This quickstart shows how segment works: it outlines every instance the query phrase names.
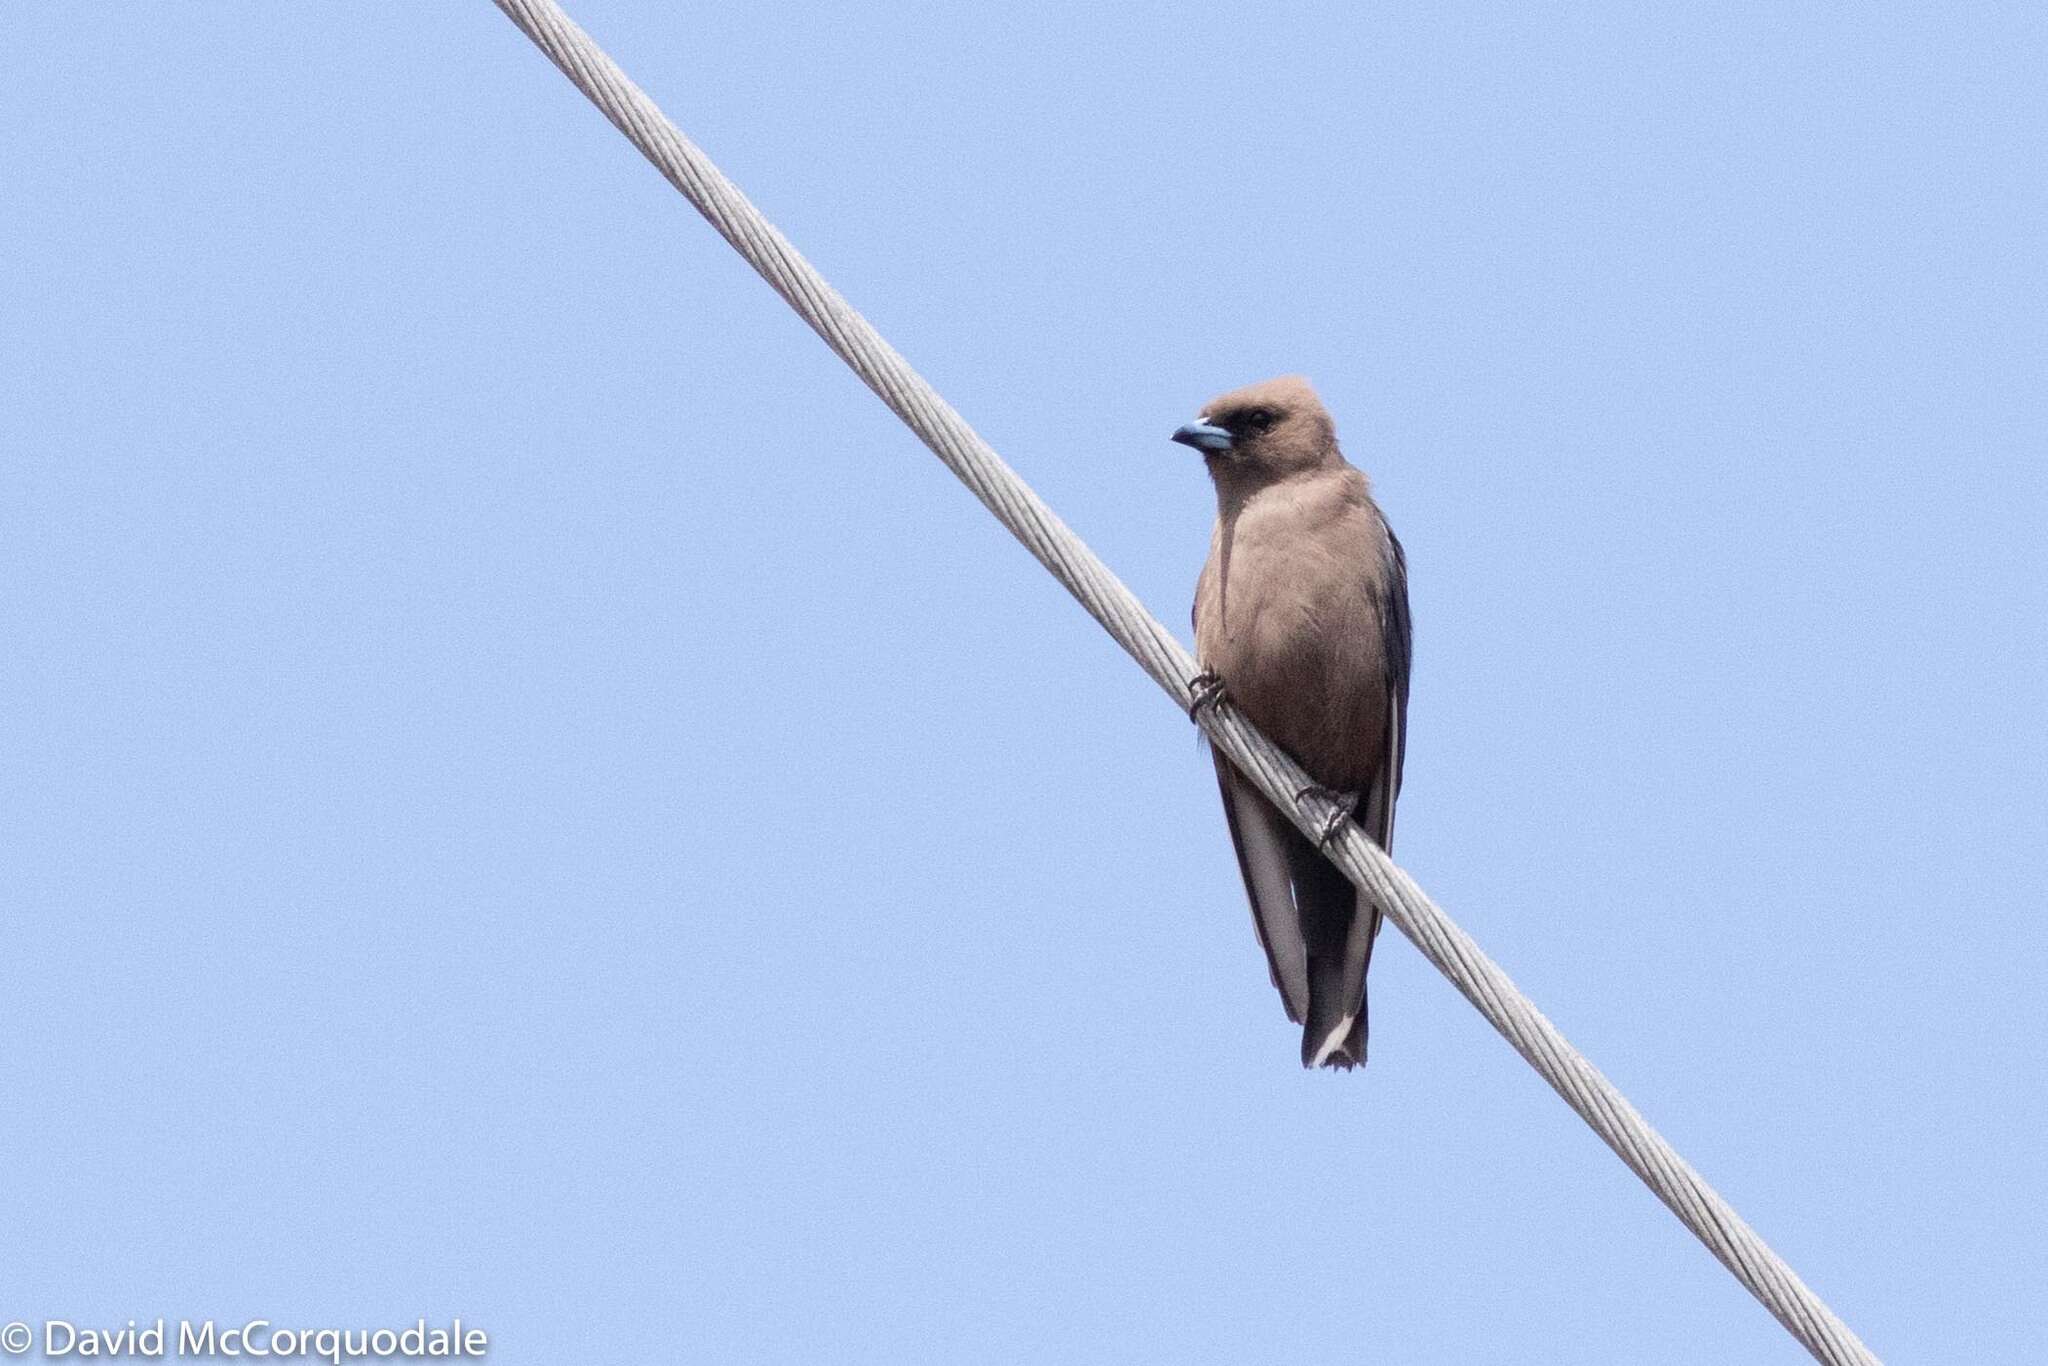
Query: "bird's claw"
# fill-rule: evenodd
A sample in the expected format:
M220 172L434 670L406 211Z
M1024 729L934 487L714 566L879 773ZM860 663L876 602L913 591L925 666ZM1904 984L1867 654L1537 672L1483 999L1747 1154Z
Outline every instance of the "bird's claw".
M1317 784L1310 784L1300 789L1295 795L1297 805L1313 804L1319 811L1320 828L1317 838L1317 848L1326 854L1343 830L1354 818L1360 794L1338 792Z
M1188 707L1189 719L1199 724L1201 713L1206 709L1213 709L1226 699L1226 690L1222 678L1215 672L1206 670L1188 681L1191 697Z

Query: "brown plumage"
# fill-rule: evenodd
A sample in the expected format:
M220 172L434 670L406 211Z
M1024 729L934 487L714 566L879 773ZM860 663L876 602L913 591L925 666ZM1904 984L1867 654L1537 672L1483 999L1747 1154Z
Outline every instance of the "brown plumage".
M1369 836L1389 851L1402 765L1410 649L1404 554L1370 495L1367 477L1343 458L1328 414L1305 380L1288 377L1250 386L1213 399L1174 439L1202 451L1217 492L1218 517L1193 607L1198 656L1248 718L1296 759L1317 783L1348 801ZM1367 1031L1365 979L1381 915L1317 848L1223 758L1215 756L1224 807L1271 974L1291 1020L1304 1024L1302 1063L1346 1068L1365 1062Z

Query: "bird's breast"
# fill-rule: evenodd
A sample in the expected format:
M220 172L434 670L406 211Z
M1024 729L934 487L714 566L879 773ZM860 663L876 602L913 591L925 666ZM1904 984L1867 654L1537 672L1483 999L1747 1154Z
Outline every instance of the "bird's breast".
M1369 515L1304 518L1301 509L1275 509L1275 516L1252 508L1220 521L1196 597L1197 653L1249 719L1295 757L1319 782L1345 789L1366 781L1384 740L1389 682L1382 615L1378 518Z

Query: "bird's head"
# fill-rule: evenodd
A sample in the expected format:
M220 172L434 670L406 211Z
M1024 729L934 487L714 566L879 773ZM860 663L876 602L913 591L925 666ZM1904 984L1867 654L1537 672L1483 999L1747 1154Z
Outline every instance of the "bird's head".
M1195 420L1174 431L1172 439L1200 451L1218 483L1265 482L1341 461L1331 418L1306 380L1292 376L1260 382L1222 395L1205 404Z

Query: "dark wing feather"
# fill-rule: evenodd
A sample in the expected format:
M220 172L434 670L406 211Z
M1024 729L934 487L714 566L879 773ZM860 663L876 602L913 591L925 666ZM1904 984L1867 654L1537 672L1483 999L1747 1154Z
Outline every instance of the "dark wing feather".
M1366 984L1373 948L1383 919L1382 910L1315 851L1296 855L1295 884L1309 963L1311 1008L1304 1032L1303 1064L1321 1062L1347 1067L1365 1062L1369 1029ZM1390 529L1386 529L1378 610L1386 672L1388 714L1384 744L1361 800L1358 818L1369 836L1384 850L1391 852L1395 807L1401 785L1413 635L1407 597L1405 553ZM1351 1020L1340 1046L1335 1032L1349 1014Z
M1299 1023L1308 1017L1310 997L1306 946L1291 891L1293 843L1304 842L1291 824L1224 755L1212 749L1224 809L1253 914L1255 930L1268 959L1270 975L1290 1020Z
M1292 897L1290 836L1297 835L1291 824L1224 755L1211 747L1223 808L1253 916L1255 932L1268 960L1269 975L1290 1021L1300 1023L1308 1016L1309 994L1305 945ZM1200 591L1191 618L1199 635Z
M1389 713L1385 749L1374 769L1375 775L1364 796L1360 818L1368 834L1386 851L1391 853L1396 803L1401 785L1405 754L1405 738L1412 655L1412 627L1408 601L1405 551L1389 527L1387 531L1380 616L1387 673Z

